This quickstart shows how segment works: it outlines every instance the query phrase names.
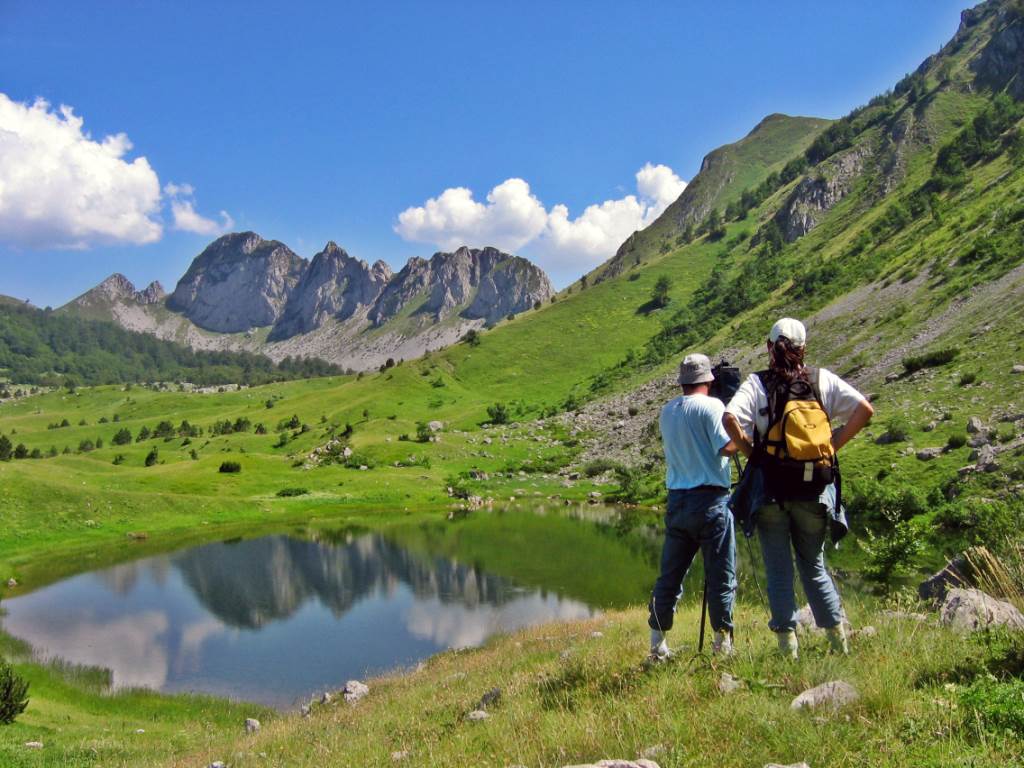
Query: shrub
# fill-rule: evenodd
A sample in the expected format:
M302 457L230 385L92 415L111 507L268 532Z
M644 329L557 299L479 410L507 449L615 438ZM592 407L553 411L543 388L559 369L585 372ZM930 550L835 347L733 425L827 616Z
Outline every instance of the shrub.
M967 439L965 435L959 434L951 434L948 439L946 446L947 450L955 450L966 445Z
M663 308L667 306L670 300L669 293L672 284L670 278L666 275L662 275L657 280L652 290L650 301L652 306L658 308Z
M959 380L959 386L964 387L972 384L977 381L977 374L974 372L967 372L962 374Z
M26 709L28 702L27 694L29 686L28 682L18 675L7 662L0 660L0 724L11 724Z
M959 698L961 706L975 714L985 728L995 732L1011 731L1019 736L1024 736L1024 681L1014 678L1002 683L990 674L978 679L961 691Z
M427 423L422 421L417 423L416 428L416 441L422 443L429 442L433 434L433 433Z
M129 445L132 441L132 435L129 429L123 428L117 432L112 439L112 444L117 445Z
M157 463L159 457L157 448L155 446L146 456L143 464L147 467L151 467Z
M220 473L241 473L241 467L240 463L233 461L225 461L220 465L219 470Z
M276 494L277 497L293 497L305 495L309 494L309 489L295 487L293 488L286 488L279 490Z
M116 466L125 463L125 458L124 454L116 454L111 463Z
M591 478L609 471L613 470L618 466L617 463L609 459L595 459L586 463L582 468L583 473L588 477Z
M909 418L903 414L897 413L890 417L886 422L886 434L891 442L902 442L909 438L911 430L911 424Z
M486 408L491 423L496 424L503 424L508 423L510 414L506 405L500 402Z
M888 583L895 575L912 572L916 559L924 552L925 542L922 530L911 521L902 520L887 513L888 521L892 528L884 534L876 535L869 530L863 546L868 555L868 561L864 569L864 576L869 580L881 583Z
M959 350L955 348L947 348L904 358L902 362L904 369L909 373L925 368L936 367L947 364L957 357Z

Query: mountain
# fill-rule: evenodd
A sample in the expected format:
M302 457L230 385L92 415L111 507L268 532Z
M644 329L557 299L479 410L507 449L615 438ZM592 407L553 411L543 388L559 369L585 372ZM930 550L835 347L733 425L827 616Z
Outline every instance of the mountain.
M283 314L286 303L307 269L307 262L278 241L268 241L253 232L228 234L213 242L192 263L167 301L168 309L179 312L201 328L221 333L245 332L252 328L273 325Z
M530 310L549 300L553 292L545 273L527 260L490 248L461 248L452 253L436 253L429 259L413 258L395 275L382 260L371 265L354 258L332 241L309 262L278 241L265 240L253 231L223 235L198 254L168 298L157 282L140 291L118 273L58 310L62 313L90 319L111 320L125 328L206 350L259 352L279 361L287 357L315 357L356 370L377 368L389 359L408 359L453 343L472 328L491 327L509 316Z

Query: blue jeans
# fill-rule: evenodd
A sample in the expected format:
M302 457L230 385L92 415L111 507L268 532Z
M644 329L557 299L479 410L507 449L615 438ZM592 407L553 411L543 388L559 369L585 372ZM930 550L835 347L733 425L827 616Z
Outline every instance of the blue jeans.
M826 569L824 559L824 544L828 527L826 508L817 501L790 501L780 507L776 504L768 504L758 510L756 524L766 571L768 597L771 615L769 626L775 632L795 630L797 610L794 586L794 553L798 573L816 623L821 628L835 627L842 621L842 607L834 584Z
M727 505L729 497L727 490L696 489L692 490L669 490L660 573L654 587L650 608L649 627L668 631L672 626L676 604L682 593L683 580L698 550L702 551L706 581L708 607L711 625L714 630L731 631L733 605L735 594L735 539L732 515Z

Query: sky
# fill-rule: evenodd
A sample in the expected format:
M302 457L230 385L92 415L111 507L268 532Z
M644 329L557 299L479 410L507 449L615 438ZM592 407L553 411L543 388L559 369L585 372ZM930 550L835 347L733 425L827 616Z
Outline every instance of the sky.
M618 2L278 2L67 2L0 0L0 293L56 307L118 271L141 287L157 278L170 290L205 245L224 232L253 230L310 258L332 239L356 257L400 267L410 258L456 247L494 245L537 261L560 287L610 257L631 232L648 224L681 193L708 151L744 136L765 115L776 112L837 118L891 86L954 35L965 0L754 1Z

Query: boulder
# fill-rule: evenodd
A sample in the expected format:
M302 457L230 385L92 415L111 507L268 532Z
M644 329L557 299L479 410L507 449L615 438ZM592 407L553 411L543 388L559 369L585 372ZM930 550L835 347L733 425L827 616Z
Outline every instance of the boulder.
M921 461L929 461L938 457L942 454L942 447L930 447L917 450L916 455L917 459Z
M349 680L346 684L342 692L345 701L349 703L355 703L364 697L369 693L369 687L363 683L357 680Z
M969 418L966 427L967 432L971 434L978 434L984 431L984 425L979 417L974 416Z
M801 693L791 702L791 709L795 710L825 708L835 710L856 702L860 697L858 691L850 684L844 681L838 680L824 683Z
M1024 374L1024 364L1016 364L1012 366L1011 371L1014 374Z
M477 722L485 720L489 718L489 714L483 710L478 709L472 711L467 714L467 719L474 722Z
M245 721L245 730L247 734L254 734L259 732L261 726L259 720L252 718L247 718Z
M971 436L967 441L967 445L972 448L979 448L990 444L990 438L983 432Z
M948 592L940 610L940 621L942 625L961 632L973 632L1000 626L1015 630L1024 630L1024 614L1011 603L997 599L977 589L954 588Z
M444 422L433 420L428 422L428 428L434 432L442 430L444 426Z
M961 553L948 562L945 567L923 582L918 587L918 595L923 600L944 600L949 589L968 585L968 570L966 558Z
M992 472L998 469L998 452L992 445L984 445L972 451L969 458L974 461L977 469L986 472Z

